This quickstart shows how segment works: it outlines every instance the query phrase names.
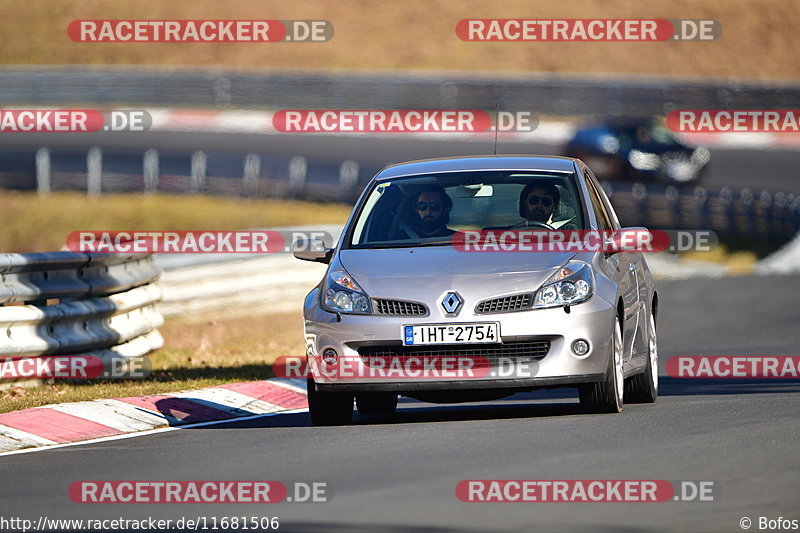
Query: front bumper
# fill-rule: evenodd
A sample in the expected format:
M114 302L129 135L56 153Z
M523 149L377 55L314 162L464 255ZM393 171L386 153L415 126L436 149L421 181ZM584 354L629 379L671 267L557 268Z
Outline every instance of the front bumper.
M493 379L481 380L426 381L406 382L341 382L316 383L316 390L323 391L352 392L394 392L398 393L422 391L460 390L513 389L524 390L534 388L544 388L577 385L583 383L590 383L603 380L606 375L601 373L553 377Z
M498 388L526 388L566 386L603 380L611 351L610 339L616 312L616 307L596 294L588 301L570 307L568 313L563 307L504 313L478 315L464 311L455 319L437 316L413 317L342 315L338 322L336 315L322 310L318 303L318 294L316 288L306 299L305 328L307 355L317 362L309 366L319 391L396 391L485 389ZM403 325L499 322L501 343L547 340L551 346L544 357L518 364L513 361L501 370L496 368L470 375L410 377L370 372L370 367L359 353L359 348L402 345ZM354 371L345 375L335 372L321 372L317 356L332 348ZM570 349L573 340L584 339L590 343L590 351L584 356L576 356Z

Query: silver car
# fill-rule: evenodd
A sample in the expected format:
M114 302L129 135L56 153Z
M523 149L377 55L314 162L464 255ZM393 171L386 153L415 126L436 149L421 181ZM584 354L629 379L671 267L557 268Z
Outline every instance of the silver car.
M305 297L304 310L310 416L315 425L349 424L355 404L362 415L388 415L396 410L398 394L430 402L485 401L539 388L578 387L581 406L590 412L620 412L624 402L655 402L658 389L656 322L658 294L640 246L631 246L628 237L646 230L620 227L612 206L589 168L580 160L560 157L484 156L422 160L388 166L374 177L361 195L335 248L327 250L321 242L306 243L296 258L329 264L324 280ZM601 245L570 247L552 236L560 234L601 235ZM538 237L538 246L522 246L524 231Z

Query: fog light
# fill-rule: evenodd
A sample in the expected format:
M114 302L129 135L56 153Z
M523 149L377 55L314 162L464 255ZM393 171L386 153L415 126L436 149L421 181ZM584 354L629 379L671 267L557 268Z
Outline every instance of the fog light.
M582 356L586 355L589 351L589 342L583 339L578 339L573 342L571 346L573 353L578 356Z
M325 364L332 365L336 364L338 359L338 355L336 351L332 348L324 349L322 356L322 360Z

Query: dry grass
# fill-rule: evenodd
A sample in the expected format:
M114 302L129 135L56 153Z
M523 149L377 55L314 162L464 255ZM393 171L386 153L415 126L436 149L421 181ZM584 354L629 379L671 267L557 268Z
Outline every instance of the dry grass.
M727 265L730 269L731 274L738 275L751 274L759 258L755 252L749 251L735 251L729 250L724 244L720 244L710 251L702 251L688 252L680 254L680 258L692 261L703 261Z
M270 364L278 357L284 355L301 355L305 352L302 329L302 317L298 312L285 314L260 315L231 319L222 318L212 321L170 319L161 330L167 347L151 355L152 372L148 379L136 381L109 381L80 384L54 383L32 388L15 388L0 392L0 413L55 403L155 394L202 388L233 382L272 378Z
M261 228L288 225L307 225L345 222L351 208L344 205L289 201L237 199L195 196L145 195L141 194L107 195L92 198L80 193L53 193L42 198L32 193L4 191L0 198L0 250L4 252L27 252L56 250L64 246L68 233L80 230L106 230L110 231L129 230L231 230L247 228Z
M475 0L441 0L401 2L381 2L362 0L285 2L274 0L239 0L233 3L216 0L190 0L122 2L115 0L41 0L34 2L0 1L0 31L4 37L0 62L9 65L107 64L114 65L191 66L236 68L379 69L425 69L567 73L614 73L786 79L800 79L800 63L796 59L800 11L795 0L675 0L668 2L657 0L574 0L568 3L545 0L507 0L493 3ZM455 24L463 18L712 18L722 23L722 37L716 42L599 43L499 43L461 42L454 33ZM329 43L219 44L129 43L75 44L67 36L66 27L74 19L216 19L327 19L334 24L335 36Z

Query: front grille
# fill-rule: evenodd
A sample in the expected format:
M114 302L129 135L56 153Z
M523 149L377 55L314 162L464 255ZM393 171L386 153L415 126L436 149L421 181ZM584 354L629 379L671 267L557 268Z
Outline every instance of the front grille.
M510 312L529 309L532 303L533 293L523 293L504 297L487 300L480 302L476 307L475 312L479 314L499 313Z
M420 303L397 300L385 299L373 299L374 313L382 315L405 316L419 316L426 315L428 311L425 305Z
M519 362L537 361L542 359L548 354L551 344L549 340L520 341L497 344L439 345L417 346L365 346L358 349L359 355L364 363L371 367L377 366L376 360L381 360L381 366L386 366L385 362L395 359L402 360L409 357L426 358L442 357L465 358L475 358L476 364L471 368L479 368L487 364L491 367L496 367L500 359L509 359Z

